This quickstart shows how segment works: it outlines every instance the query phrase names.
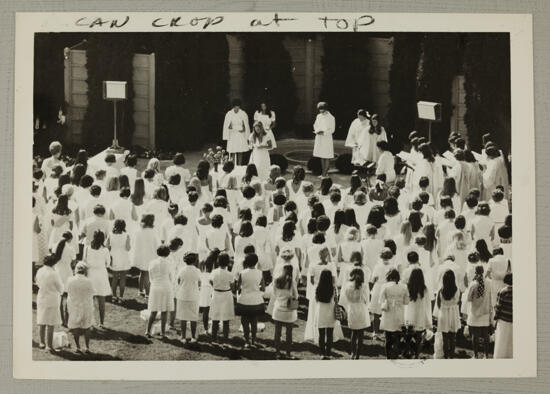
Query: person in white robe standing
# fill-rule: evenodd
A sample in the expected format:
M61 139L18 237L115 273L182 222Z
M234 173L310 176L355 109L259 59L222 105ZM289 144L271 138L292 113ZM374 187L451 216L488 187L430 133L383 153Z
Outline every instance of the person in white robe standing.
M372 114L369 120L370 125L369 126L368 133L366 138L363 142L361 148L362 155L364 156L366 161L373 162L377 162L380 155L380 153L377 148L377 142L382 141L388 141L387 136L385 129L381 126L378 114Z
M254 122L261 122L263 126L265 131L270 138L272 142L272 149L277 148L276 142L273 131L276 126L276 115L274 111L268 106L266 102L262 102L259 109L254 113Z
M313 156L321 159L322 172L319 178L327 177L330 161L334 156L333 136L332 136L335 130L335 118L328 110L328 104L325 102L319 102L317 108L319 112L313 125L315 137L315 141L313 153Z
M483 173L483 198L486 202L490 200L493 192L499 185L503 187L505 199L508 197L509 184L508 181L508 174L504 159L499 150L495 147L492 146L486 149L487 161L487 165L486 169Z
M252 151L249 162L255 165L260 179L265 182L268 179L271 165L269 153L269 150L273 148L273 142L270 135L265 130L261 122L255 122L253 128L253 132L250 136L249 141Z
M250 134L250 130L249 119L247 113L241 109L241 101L237 99L233 101L231 110L227 112L224 120L223 131L223 140L227 142L227 151L230 155L235 154L235 163L238 165L242 165L242 154L250 149L248 142Z
M361 166L366 163L366 156L364 153L362 148L366 145L368 137L368 132L370 125L367 111L360 109L357 112L357 118L353 120L348 131L348 134L344 145L352 149L352 164L356 166Z

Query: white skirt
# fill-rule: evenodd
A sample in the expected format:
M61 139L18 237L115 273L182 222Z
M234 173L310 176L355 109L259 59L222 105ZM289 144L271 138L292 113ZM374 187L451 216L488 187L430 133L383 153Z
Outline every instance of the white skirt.
M59 306L51 307L46 307L46 308L38 306L37 309L37 325L48 325L53 326L57 325L61 323L61 318Z
M199 303L196 301L191 301L177 300L176 317L178 320L189 321L199 321Z
M112 294L107 269L102 267L100 268L90 268L88 273L88 277L92 282L93 287L94 291L94 296L109 296Z
M350 303L346 305L347 319L349 329L354 330L364 329L370 327L370 318L368 308L365 303Z
M170 284L165 285L163 284L157 285L151 284L148 302L148 310L152 312L168 312L174 310L174 305L172 289Z
M513 323L508 322L500 320L498 320L495 335L494 358L513 358Z
M245 131L244 132L231 131L227 143L227 149L226 149L228 153L236 153L250 151Z
M218 321L225 321L234 319L235 316L234 311L234 302L233 295L231 291L226 291L222 292L218 291L214 291L212 297L212 301L210 311L210 316L211 320Z
M255 147L252 151L250 158L249 163L255 164L258 173L258 177L263 181L267 180L269 176L271 162L270 161L269 151L266 149L256 149Z
M314 148L313 152L313 156L316 157L328 159L332 159L334 156L334 152L333 139L331 134L326 135L316 135L315 138Z

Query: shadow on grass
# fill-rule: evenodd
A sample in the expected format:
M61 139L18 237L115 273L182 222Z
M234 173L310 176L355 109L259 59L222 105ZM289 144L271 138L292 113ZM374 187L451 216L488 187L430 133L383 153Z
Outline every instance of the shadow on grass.
M143 335L137 335L123 331L115 330L108 328L101 329L95 329L91 331L91 339L102 340L121 340L129 343L136 344L150 344L153 342L147 338Z
M134 310L139 312L145 309L147 309L148 306L146 302L141 302L135 299L125 299L119 304L114 304L112 305L117 305L125 309Z
M76 353L72 348L66 348L60 349L50 354L52 356L56 356L66 360L73 361L122 361L122 359L105 353L98 353L93 351L93 342L91 345L91 352L87 354L83 353ZM38 343L32 340L32 348L38 348ZM42 351L46 352L45 350Z

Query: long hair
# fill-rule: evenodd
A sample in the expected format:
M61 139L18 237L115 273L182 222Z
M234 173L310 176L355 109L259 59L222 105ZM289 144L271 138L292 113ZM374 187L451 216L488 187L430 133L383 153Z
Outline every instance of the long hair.
M360 289L363 284L365 279L364 277L364 273L363 269L359 268L354 268L350 273L350 281L354 282L355 289Z
M353 208L348 208L344 210L345 214L345 224L350 227L355 227L353 228L359 229L360 227L358 223L357 223L355 211Z
M56 261L60 261L65 247L67 242L71 241L73 237L71 232L67 231L62 234L62 238L60 242L57 245L55 252L55 257Z
M305 171L303 167L298 165L293 168L292 182L295 184L299 184L301 182L305 179Z
M105 238L105 234L101 231L97 230L99 231L95 231L93 235L93 239L91 240L90 245L93 249L97 249L101 248L104 244Z
M286 242L290 242L294 238L295 234L296 226L293 221L285 221L282 228L282 240Z
M423 228L423 232L426 238L426 242L424 246L425 250L429 251L431 252L434 248L436 243L435 228L434 224L433 223L429 223Z
M374 205L369 213L367 220L367 224L371 224L374 225L378 230L382 225L382 224L386 223L385 215L383 207L380 205Z
M244 177L242 178L244 179L246 183L250 183L253 177L257 177L258 175L257 168L255 164L251 163L247 165Z
M56 205L52 211L54 214L63 215L63 216L68 215L72 212L69 208L68 205L68 196L66 195L61 194L58 199Z
M457 194L456 182L454 178L452 177L448 177L444 179L443 185L441 193L442 196L445 195L452 197L456 194Z
M197 166L196 175L196 177L201 181L203 181L207 179L209 174L210 166L209 162L205 160L200 160Z
M144 198L145 194L145 186L143 178L139 178L135 180L134 186L134 190L131 196L131 200L133 204L137 206L141 206L143 203Z
M334 231L337 235L339 233L341 226L345 224L345 219L346 219L344 210L339 209L335 211L334 216Z
M334 286L332 272L328 270L323 270L320 275L319 282L316 289L316 300L319 302L328 303L332 300L334 293Z
M433 154L433 152L429 144L428 143L424 143L420 145L419 144L419 149L422 154L424 159L431 163L433 163L435 162L435 158Z
M474 280L478 282L477 295L478 298L483 297L485 290L485 285L483 277L484 271L484 269L482 265L478 265L475 269L475 273Z
M267 134L261 122L258 121L253 124L253 128L252 139L255 142L259 141L260 143L263 142L264 138ZM256 129L258 129L261 131L258 136L257 132L256 134Z
M426 290L425 280L423 272L420 268L414 268L411 272L408 283L408 287L409 295L411 301L415 301L423 298Z
M456 284L455 275L452 270L447 270L444 274L442 279L443 285L441 291L442 296L446 300L451 300L455 295L458 290Z
M71 184L78 186L80 183L81 178L86 174L86 167L82 164L78 163L80 164L75 164L71 172Z
M289 264L285 264L284 266L283 264L283 269L280 276L279 277L275 279L275 284L276 288L281 289L290 289L291 285L292 285L293 273L293 266Z
M412 237L412 233L411 224L408 220L404 220L406 221L403 221L400 228L400 232L403 236L403 241L406 246L410 245L410 244Z
M487 262L492 258L492 254L489 252L487 244L485 240L481 239L480 239L476 241L475 248L476 250L479 254L480 258L482 261Z
M416 233L421 230L421 229L423 225L422 224L421 215L419 211L413 211L409 214L408 221L410 222L411 226L411 232Z
M329 177L324 177L321 179L320 190L322 195L328 195L333 183L332 179Z
M362 185L362 182L360 176L357 174L352 174L350 178L350 189L348 194L350 195L354 195L354 193L358 190L359 190Z
M381 133L381 126L378 114L374 114L370 116L369 122L371 127L369 129L369 133L372 134L376 133L376 134L380 135ZM375 120L377 121L377 125L375 126L373 126L373 120Z

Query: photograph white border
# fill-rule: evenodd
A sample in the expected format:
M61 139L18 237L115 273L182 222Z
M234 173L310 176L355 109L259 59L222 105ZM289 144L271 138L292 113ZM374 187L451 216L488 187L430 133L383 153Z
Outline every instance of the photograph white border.
M358 32L510 32L511 79L512 181L514 208L513 230L514 236L513 260L515 264L514 285L518 290L514 291L514 358L509 360L378 360L372 359L320 361L96 361L33 361L32 356L32 314L29 306L32 301L29 282L31 261L30 230L32 220L30 187L32 174L33 78L34 32L193 32L208 31L231 32L327 32L348 31L353 35L352 22L347 30L339 30L333 22L327 29L319 18L327 17L351 21L367 13L322 13L278 12L279 18L294 18L298 20L263 26L250 26L250 20L259 19L266 23L273 19L274 12L233 13L219 12L167 12L153 13L94 12L90 13L16 13L15 72L14 167L14 189L13 298L13 374L15 378L53 379L186 380L282 379L392 377L534 377L537 370L536 285L535 149L532 16L528 14L471 14L373 13L374 23L358 28ZM182 21L222 15L224 22L203 29L201 25L157 28L151 25L152 19L181 17ZM127 15L131 19L121 28L110 28L108 24L92 27L75 25L77 19L85 17L90 21L96 18L123 20Z

